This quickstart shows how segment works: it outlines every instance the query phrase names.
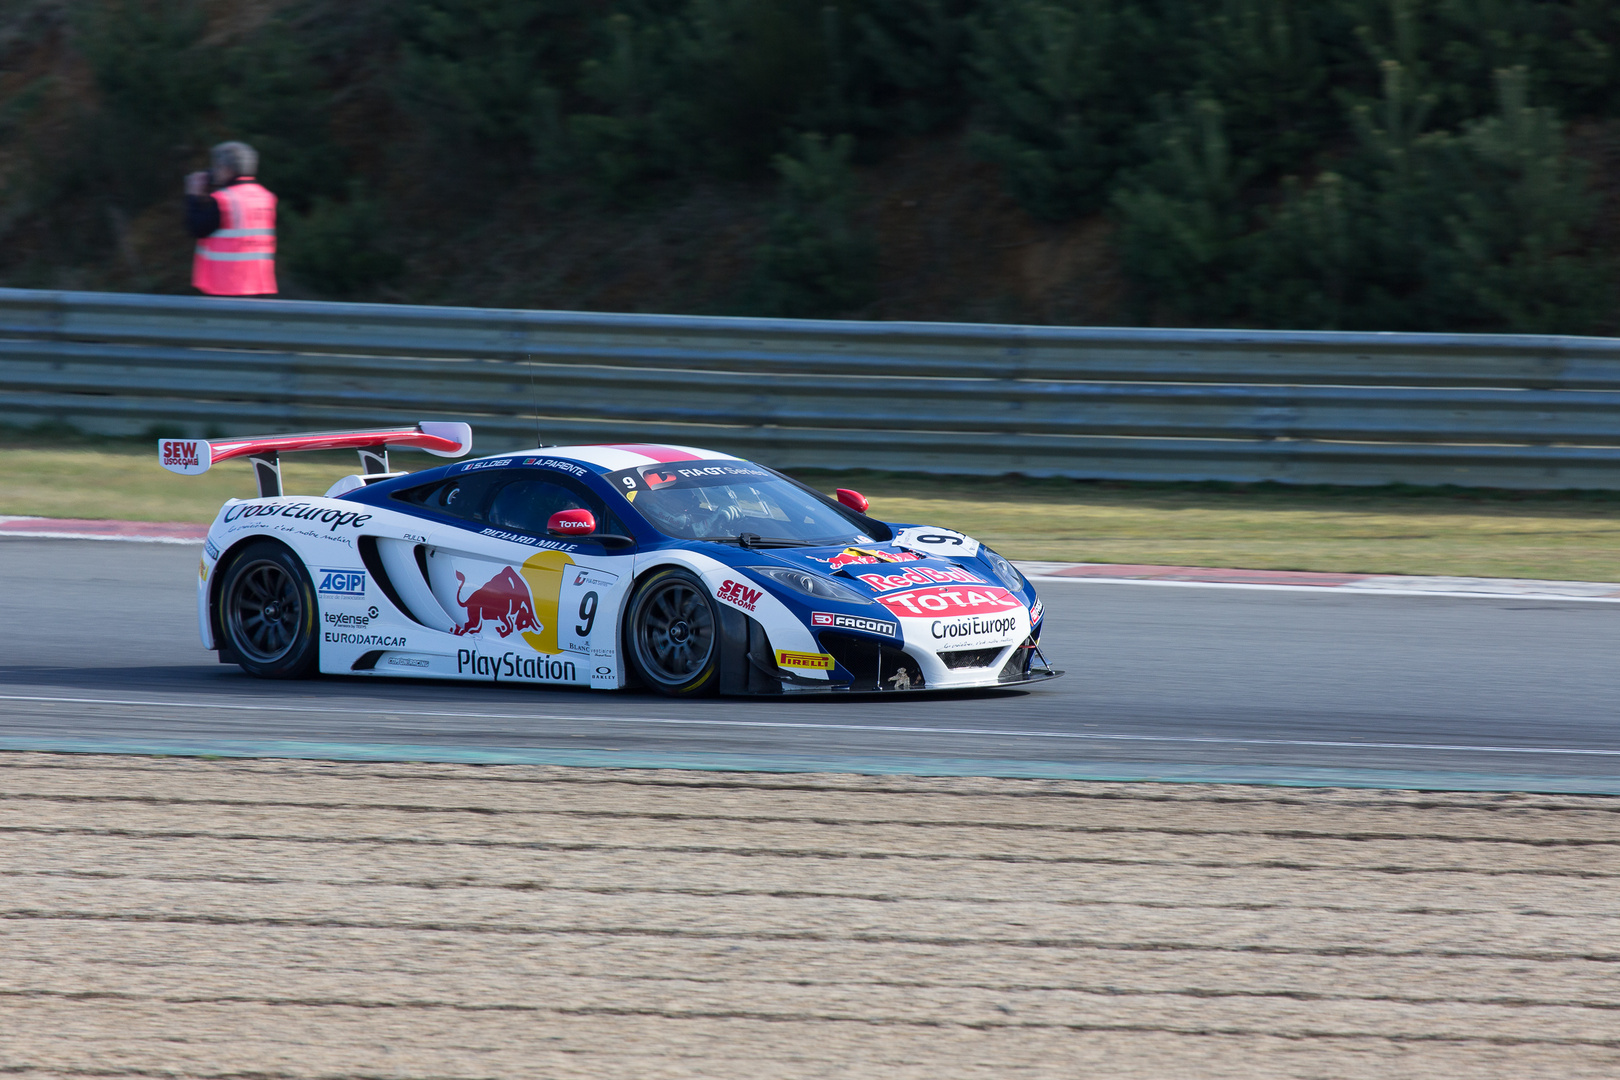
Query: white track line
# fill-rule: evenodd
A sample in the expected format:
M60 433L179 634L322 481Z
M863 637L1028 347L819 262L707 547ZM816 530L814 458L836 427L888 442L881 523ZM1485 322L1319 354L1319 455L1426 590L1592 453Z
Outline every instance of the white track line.
M1054 731L815 723L803 722L532 714L509 714L372 708L356 710L340 702L330 706L257 705L229 703L108 699L0 694L1 701L295 713L361 712L376 715L406 717L714 727L783 729L1041 738L1098 741L1417 750L1493 753L1620 756L1620 750L1550 747L1523 747L1456 744L1430 744L1155 735L1084 733Z
M1359 596L1417 596L1458 598L1482 600L1521 600L1620 603L1620 596L1585 596L1550 593L1455 591L1413 588L1359 588L1351 586L1290 585L1253 583L1093 577L1067 577L1026 575L1030 581L1040 584L1057 583L1236 589L1266 591L1305 592Z
M0 539L15 539L20 540L37 539L82 540L187 545L201 547L203 542L202 538L186 538L170 536L127 536L66 532L25 532L0 529Z

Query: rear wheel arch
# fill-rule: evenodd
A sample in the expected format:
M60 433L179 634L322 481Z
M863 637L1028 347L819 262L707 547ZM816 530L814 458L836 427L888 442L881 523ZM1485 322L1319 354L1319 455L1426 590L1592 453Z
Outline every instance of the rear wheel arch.
M224 549L216 560L209 579L208 615L216 644L223 653L229 647L228 638L223 636L223 624L221 620L221 599L223 583L232 565L241 554L244 548L257 541L268 541L286 547L282 542L260 534L250 534L237 539Z

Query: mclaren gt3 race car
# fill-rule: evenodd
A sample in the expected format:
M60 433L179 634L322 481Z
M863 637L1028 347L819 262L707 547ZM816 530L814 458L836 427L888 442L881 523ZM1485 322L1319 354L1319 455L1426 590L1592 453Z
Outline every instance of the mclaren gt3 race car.
M918 691L1020 685L1057 676L1038 651L1043 607L1019 570L984 545L951 529L876 521L859 493L843 490L833 499L766 467L720 453L680 446L634 444L549 447L445 464L419 473L389 472L388 450L409 448L458 459L471 449L466 424L424 423L409 428L226 440L161 440L159 461L172 472L200 473L219 460L248 458L258 480L259 498L227 501L208 531L198 581L198 620L204 645L257 677L290 678L323 673L619 688L640 684L667 695ZM279 455L292 450L358 449L364 472L341 480L320 498L282 494Z

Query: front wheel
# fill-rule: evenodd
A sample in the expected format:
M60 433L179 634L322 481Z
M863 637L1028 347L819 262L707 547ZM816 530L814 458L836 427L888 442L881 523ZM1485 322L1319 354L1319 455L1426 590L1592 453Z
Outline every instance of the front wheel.
M718 615L704 585L687 570L672 567L653 572L640 584L632 600L626 630L629 660L642 681L658 693L673 697L696 697L717 691L720 647Z
M221 587L220 624L240 667L256 677L285 679L309 677L317 670L319 646L316 598L310 578L295 555L284 546L268 539L250 543L231 563Z

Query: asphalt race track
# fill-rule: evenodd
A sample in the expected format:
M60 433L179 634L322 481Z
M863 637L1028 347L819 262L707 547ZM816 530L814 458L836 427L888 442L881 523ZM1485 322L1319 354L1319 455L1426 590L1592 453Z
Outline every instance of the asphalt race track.
M1045 585L1045 652L1067 677L1036 688L949 696L674 702L646 694L338 678L291 684L255 681L200 647L195 628L196 548L182 545L0 539L0 748L297 757L1132 779L1213 780L1331 785L1620 793L1620 604L1069 583Z

